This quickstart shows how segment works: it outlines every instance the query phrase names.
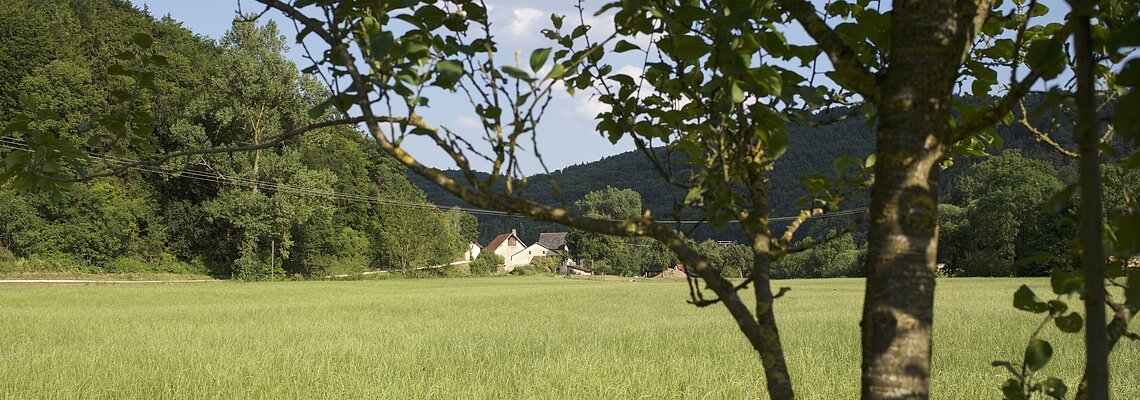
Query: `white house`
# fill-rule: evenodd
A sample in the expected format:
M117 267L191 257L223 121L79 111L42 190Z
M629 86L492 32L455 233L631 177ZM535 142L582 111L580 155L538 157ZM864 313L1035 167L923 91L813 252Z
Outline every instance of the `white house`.
M554 256L559 253L544 246L540 243L534 243L513 256L513 258L522 264L529 264L536 257L543 257Z
M462 261L474 261L478 257L483 247L476 243L471 243L470 242L467 249L464 253L464 257Z
M529 264L532 258L523 256L524 250L528 247L518 237L516 232L513 228L511 232L499 235L492 240L482 251L490 251L502 257L505 263L505 270L509 272L513 270L516 266Z

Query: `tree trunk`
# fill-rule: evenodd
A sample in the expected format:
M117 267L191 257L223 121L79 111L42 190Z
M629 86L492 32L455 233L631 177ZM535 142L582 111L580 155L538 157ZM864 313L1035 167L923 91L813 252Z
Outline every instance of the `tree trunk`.
M754 289L757 303L756 308L756 315L760 331L762 346L758 349L765 372L767 386L771 399L794 399L794 393L788 370L773 308L773 297L770 285L770 272L771 258L769 253L771 240L770 235L760 234L753 237L753 249L754 261L753 265Z
M929 386L938 225L937 213L939 164L948 145L952 88L965 44L965 33L952 0L895 1L889 70L881 85L878 118L876 175L871 195L868 241L867 280L862 325L862 399L925 399L929 397Z
M1081 202L1079 210L1079 235L1081 246L1081 262L1085 283L1084 298L1086 325L1085 330L1087 395L1089 400L1108 400L1108 350L1105 311L1106 297L1104 284L1105 270L1102 237L1102 191L1099 158L1099 143L1094 88L1095 75L1091 40L1090 15L1093 9L1087 0L1073 0L1074 44L1077 67L1076 75L1077 83L1076 99L1078 120L1074 134L1078 143L1080 155L1079 164Z

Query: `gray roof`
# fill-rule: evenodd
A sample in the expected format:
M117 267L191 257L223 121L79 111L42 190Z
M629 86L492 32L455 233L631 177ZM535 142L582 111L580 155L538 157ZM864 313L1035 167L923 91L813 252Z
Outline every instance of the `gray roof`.
M539 233L538 244L552 250L561 250L567 245L566 242L567 232L558 232L554 233Z

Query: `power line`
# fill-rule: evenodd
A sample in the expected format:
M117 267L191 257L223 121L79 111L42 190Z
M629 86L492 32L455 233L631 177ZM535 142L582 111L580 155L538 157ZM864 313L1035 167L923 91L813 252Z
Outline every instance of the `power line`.
M526 217L521 215L502 211L467 207L435 205L436 204L383 199L361 195L334 191L327 191L240 177L230 177L217 173L193 170L172 171L159 168L140 165L132 165L130 169L176 178L183 178L241 187L256 186L260 188L299 195L330 198L343 201L367 203L419 209L433 209L444 210L457 209L471 214L493 216L520 218ZM821 219L857 215L867 211L866 206L838 211L812 217L814 219ZM0 148L15 150L28 150L29 146L21 140L7 137L0 137ZM104 156L96 153L86 152L90 158L118 164L132 164L139 161ZM769 222L794 221L798 216L769 217ZM702 220L663 221L658 222L680 224L698 224L707 222ZM728 223L740 223L737 219Z

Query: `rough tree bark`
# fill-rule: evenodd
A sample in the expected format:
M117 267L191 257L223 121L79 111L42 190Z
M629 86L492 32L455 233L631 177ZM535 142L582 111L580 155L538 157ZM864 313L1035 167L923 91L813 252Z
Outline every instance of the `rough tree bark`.
M867 280L862 325L862 399L925 399L929 397L929 387L938 224L937 217L939 164L951 142L950 126L953 86L974 18L963 18L964 4L973 2L948 0L906 0L894 2L888 71L881 81L878 105L877 160L875 182L871 192L868 260L866 264Z
M1081 198L1079 212L1079 237L1081 245L1081 264L1085 282L1084 286L1086 361L1085 379L1080 390L1087 392L1087 398L1093 400L1108 400L1108 350L1105 312L1106 296L1104 284L1105 278L1105 260L1102 242L1102 191L1099 154L1099 142L1095 98L1095 66L1093 58L1090 21L1092 6L1088 0L1072 0L1073 13L1071 19L1074 24L1074 42L1077 86L1076 99L1078 121L1074 133L1079 149L1079 181Z
M772 237L768 234L760 233L753 236L752 248L754 260L752 274L756 299L756 317L759 325L760 335L763 345L759 350L765 373L768 391L772 399L794 399L794 393L774 312L773 304L774 300L770 284L770 268L772 260L770 250Z

